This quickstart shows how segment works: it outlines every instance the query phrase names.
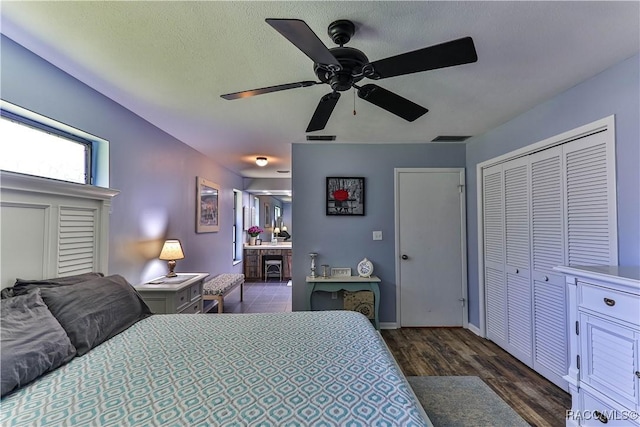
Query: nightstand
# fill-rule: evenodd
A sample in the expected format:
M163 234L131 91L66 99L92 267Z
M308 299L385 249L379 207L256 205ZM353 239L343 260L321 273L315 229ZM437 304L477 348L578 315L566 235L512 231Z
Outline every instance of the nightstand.
M209 273L178 273L177 277L169 278L162 276L142 284L134 285L134 287L138 292L154 314L171 314L178 313L191 314L202 313L202 296L204 279L208 277Z

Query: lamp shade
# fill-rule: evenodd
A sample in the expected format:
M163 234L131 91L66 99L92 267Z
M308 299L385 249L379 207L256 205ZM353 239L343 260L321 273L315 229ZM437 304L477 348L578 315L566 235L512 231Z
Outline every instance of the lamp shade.
M280 229L277 227L275 227L273 231L274 234L276 234L280 233Z
M184 254L179 240L175 239L176 240L166 240L161 251L159 258L161 260L173 260L184 259Z

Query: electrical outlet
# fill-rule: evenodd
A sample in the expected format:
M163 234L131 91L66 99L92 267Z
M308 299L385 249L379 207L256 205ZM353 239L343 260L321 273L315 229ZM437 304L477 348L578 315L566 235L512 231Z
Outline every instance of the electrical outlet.
M337 298L337 292L332 292L331 295L331 299L336 300Z
M373 231L373 240L383 240L382 235L382 231Z

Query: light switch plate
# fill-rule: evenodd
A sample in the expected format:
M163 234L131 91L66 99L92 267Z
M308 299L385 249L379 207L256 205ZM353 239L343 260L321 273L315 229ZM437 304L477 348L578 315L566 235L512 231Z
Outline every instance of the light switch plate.
M373 240L383 240L382 235L382 231L373 231Z

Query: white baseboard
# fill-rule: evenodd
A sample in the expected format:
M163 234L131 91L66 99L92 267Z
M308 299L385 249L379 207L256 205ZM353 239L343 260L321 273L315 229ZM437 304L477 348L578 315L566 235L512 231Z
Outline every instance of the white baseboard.
M399 327L399 325L395 322L381 322L380 325L380 329L398 329Z
M479 336L482 337L481 333L479 328L472 324L468 323L467 325L467 329Z

